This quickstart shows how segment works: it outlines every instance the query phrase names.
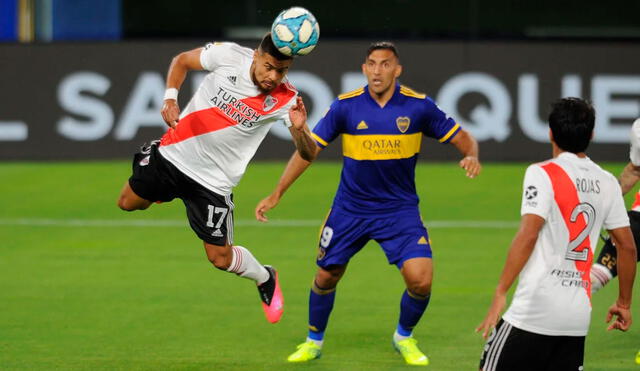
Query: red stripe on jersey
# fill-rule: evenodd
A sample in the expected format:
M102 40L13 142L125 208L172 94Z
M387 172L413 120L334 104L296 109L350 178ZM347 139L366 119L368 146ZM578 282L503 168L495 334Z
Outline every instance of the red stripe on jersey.
M193 112L181 119L175 129L169 129L161 139L160 145L167 145L174 144L199 135L205 134L229 127L234 126L238 124L238 118L242 121L257 121L264 115L274 112L286 105L295 95L296 91L289 83L281 84L268 95L264 94L239 100L244 105L239 105L238 102L228 104L224 103L219 107L213 107ZM247 112L246 107L247 106L256 111L254 114Z
M583 213L579 213L574 222L571 221L571 216L577 206L581 203L575 185L567 173L558 165L552 162L549 162L541 166L550 177L554 193L554 199L560 210L564 221L569 232L569 241L574 241L587 226L587 222ZM591 287L590 272L593 259L593 251L589 235L572 251L580 252L587 248L588 253L586 261L574 260L577 270L583 272L582 277L583 286L590 300L591 298Z
M638 210L638 207L640 207L640 191L638 191L635 196L635 200L632 206L633 211L634 210Z
M179 124L174 128L170 128L161 139L160 146L174 144L190 138L196 136L219 130L228 127L238 124L227 116L217 107L212 108L206 109L194 112L179 120Z

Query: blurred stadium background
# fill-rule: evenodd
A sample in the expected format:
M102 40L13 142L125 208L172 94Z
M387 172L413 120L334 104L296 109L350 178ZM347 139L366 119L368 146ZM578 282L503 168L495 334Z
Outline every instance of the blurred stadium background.
M628 158L628 129L640 112L640 1L535 1L494 0L408 1L268 1L0 0L0 194L0 369L285 369L285 357L305 335L307 289L313 272L317 229L329 206L339 177L340 142L334 143L273 212L271 225L261 226L252 221L253 206L271 190L293 148L285 131L275 128L262 145L237 191L236 236L263 261L280 267L288 308L282 323L272 327L263 320L254 288L245 281L212 270L186 223L182 206L176 202L141 213L122 214L114 201L130 170L130 157L142 143L158 137L167 129L160 116L166 71L173 55L213 40L231 40L253 48L279 11L295 4L314 12L321 26L320 44L309 56L297 59L289 76L307 101L312 126L336 95L364 84L359 68L368 43L384 38L397 42L405 70L400 82L430 96L479 139L485 174L467 182L455 166L456 152L426 140L416 176L423 214L432 235L437 259L433 301L416 333L432 359L432 370L475 370L483 342L473 331L485 313L509 242L517 227L521 179L527 162L541 161L550 155L546 124L549 102L562 96L581 96L594 102L598 117L590 156L617 175ZM403 282L373 243L354 262L340 288L323 358L309 367L315 369L395 369L403 366L389 344ZM602 318L616 291L613 284L594 297L593 325L587 343L586 366L592 370L633 370L633 356L640 345L637 325L628 334L605 334ZM203 75L195 72L185 80L179 102L184 106Z

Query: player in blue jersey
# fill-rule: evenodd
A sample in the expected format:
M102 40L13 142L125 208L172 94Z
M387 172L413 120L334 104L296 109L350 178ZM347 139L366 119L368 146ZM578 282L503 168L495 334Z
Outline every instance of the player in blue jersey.
M318 269L310 292L308 337L288 359L291 363L308 361L319 357L328 320L333 306L337 284L345 272L349 261L371 238L379 243L385 252L388 262L397 266L407 284L400 303L400 317L392 342L408 364L427 365L429 360L418 348L412 332L429 303L433 270L431 248L428 234L421 220L415 185L415 169L422 137L427 136L455 146L463 156L460 165L471 179L481 171L476 140L439 109L431 99L396 82L402 71L396 47L390 42L376 42L369 47L362 69L369 85L338 97L312 132L319 152L342 134L344 160L340 184L330 213L322 227L317 260ZM266 221L265 213L275 207L286 190L311 164L294 153L273 193L258 204L255 211L257 220Z

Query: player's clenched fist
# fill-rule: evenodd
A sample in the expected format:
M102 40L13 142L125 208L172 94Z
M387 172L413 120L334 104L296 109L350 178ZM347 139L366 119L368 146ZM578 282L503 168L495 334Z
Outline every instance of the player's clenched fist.
M179 118L180 110L178 106L177 101L173 99L166 99L162 108L161 113L163 119L171 128L175 128L177 124Z

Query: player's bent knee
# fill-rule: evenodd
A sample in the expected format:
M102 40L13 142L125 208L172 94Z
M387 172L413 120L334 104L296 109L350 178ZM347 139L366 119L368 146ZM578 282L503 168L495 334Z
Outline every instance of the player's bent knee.
M416 281L412 282L407 285L407 289L411 292L421 296L426 296L430 294L431 292L431 281L429 280L423 280L419 281Z
M314 285L321 289L325 290L334 289L337 285L339 281L339 278L333 278L330 276L326 276L328 277L320 278L316 277L314 281Z
M126 211L133 211L135 210L127 201L124 197L120 197L117 202L117 205L121 210Z
M130 195L124 192L123 192L118 199L117 204L120 209L126 211L145 210L151 206L152 202L145 199L141 198L136 195Z
M125 211L129 211L142 210L147 209L150 205L146 203L142 204L130 201L130 200L123 196L121 196L118 200L117 204L120 209Z
M207 256L212 265L218 269L226 271L231 266L232 258L233 258L229 247L229 252L217 249L214 253L208 252Z
M333 266L326 269L320 267L318 270L314 281L317 286L323 289L330 289L335 288L343 275L346 268L345 266Z
M214 257L209 257L209 260L217 269L226 271L230 266L231 264L231 259L227 259L226 257L222 256L216 256Z

